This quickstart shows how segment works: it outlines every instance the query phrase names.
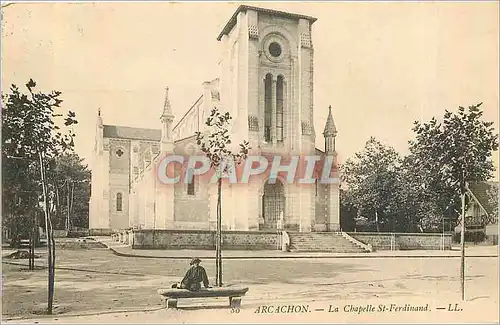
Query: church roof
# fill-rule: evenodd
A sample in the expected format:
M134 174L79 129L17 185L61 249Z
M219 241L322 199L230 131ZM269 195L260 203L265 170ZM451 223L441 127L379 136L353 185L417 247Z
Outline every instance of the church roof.
M133 140L159 141L161 140L161 130L157 129L138 128L121 126L109 125L103 125L103 136L106 138L117 138Z
M469 188L474 195L488 213L488 214L492 214L494 209L491 202L490 203L489 193L488 193L492 187L497 187L498 189L498 182L477 182L469 184Z
M237 20L237 17L240 12L245 12L248 10L252 10L263 13L279 17L295 19L304 19L309 20L311 25L318 19L310 16L309 16L281 11L276 10L257 7L245 5L240 5L238 8L224 27L217 39L219 41L222 39L223 35L227 35L233 28L236 24Z
M204 95L200 95L196 101L194 103L186 112L175 125L172 130L175 130L181 123L191 111L195 109L196 105L202 100L203 96Z

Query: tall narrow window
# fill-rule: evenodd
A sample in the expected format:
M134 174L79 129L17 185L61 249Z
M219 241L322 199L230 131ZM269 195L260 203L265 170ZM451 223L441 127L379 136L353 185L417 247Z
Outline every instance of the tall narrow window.
M265 80L264 79L265 87L265 96L264 119L264 137L266 142L270 142L271 140L271 131L272 109L272 76L271 74L267 74Z
M191 175L189 181L188 179L187 190L187 194L193 196L195 195L195 177Z
M282 142L283 140L283 78L282 76L278 76L276 86L276 137L278 142Z
M121 212L122 210L122 193L117 193L116 196L116 211Z

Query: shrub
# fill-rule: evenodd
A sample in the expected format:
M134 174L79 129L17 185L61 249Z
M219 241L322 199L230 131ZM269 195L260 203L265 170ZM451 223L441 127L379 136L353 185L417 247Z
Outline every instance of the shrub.
M466 231L465 234L465 242L472 242L477 243L485 241L486 237L486 235L484 231L476 231L472 232L470 231ZM460 243L461 241L461 232L457 232L459 233L454 233L453 238L453 242L456 243Z

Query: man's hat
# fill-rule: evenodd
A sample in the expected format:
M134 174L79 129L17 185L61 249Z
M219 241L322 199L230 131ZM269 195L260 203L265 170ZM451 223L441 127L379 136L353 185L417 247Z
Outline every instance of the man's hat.
M190 263L190 265L193 265L197 263L199 263L202 261L198 258L193 258Z

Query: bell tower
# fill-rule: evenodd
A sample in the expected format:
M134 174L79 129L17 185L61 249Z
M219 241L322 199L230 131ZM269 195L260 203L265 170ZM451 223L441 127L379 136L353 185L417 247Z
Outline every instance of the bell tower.
M222 59L220 63L220 108L224 111L229 112L233 118L231 134L233 144L238 144L247 139L252 147L250 155L299 156L315 154L315 134L313 124L313 47L311 35L312 26L316 18L298 14L249 6L240 5L217 38L222 44ZM262 177L262 183L256 181L248 186L239 186L237 192L227 187L223 196L233 198L230 202L222 204L223 215L238 215L235 229L276 229L278 218L285 229L304 231L310 231L315 215L314 191L312 186L298 186L280 181L281 185L265 186L266 177Z
M315 134L313 124L313 47L310 29L317 18L291 13L242 5L235 12L218 37L223 44L223 57L221 63L221 103L224 110L230 112L234 119L234 125L237 135L236 144L241 139L249 139L253 150L258 150L262 152L308 154L314 153Z

